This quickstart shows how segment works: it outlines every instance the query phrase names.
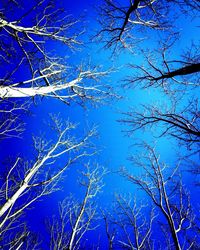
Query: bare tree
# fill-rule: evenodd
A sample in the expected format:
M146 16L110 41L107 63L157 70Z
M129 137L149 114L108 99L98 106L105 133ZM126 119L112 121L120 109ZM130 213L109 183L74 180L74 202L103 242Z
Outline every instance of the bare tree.
M37 250L35 249L40 249L39 247L40 243L38 239L38 237L28 230L27 226L26 226L25 222L20 224L18 223L16 223L12 224L12 228L11 226L9 230L4 230L1 232L0 239L0 249L15 249L17 250L22 249L26 250L31 249ZM14 230L15 228L15 232Z
M18 103L11 100L0 100L0 140L7 138L20 137L22 133L24 130L25 125L22 119L22 113L27 113L28 107L29 107L28 103L22 103L18 102Z
M19 158L11 165L4 179L1 180L1 189L0 226L1 233L9 230L12 225L24 211L28 207L42 196L48 195L52 192L58 189L57 183L61 178L65 170L79 159L86 156L91 155L96 151L88 153L86 151L86 147L89 147L89 138L95 134L95 129L93 129L80 139L75 139L71 134L71 130L75 128L75 125L61 121L57 118L53 117L54 121L54 128L57 133L57 139L53 142L49 142L40 137L34 137L34 147L37 153L36 159L31 162L24 162ZM57 159L61 159L64 154L65 163L60 169L55 164Z
M105 42L107 47L115 47L115 48L119 45L124 48L129 48L133 45L145 39L144 32L150 30L168 30L171 32L172 25L175 20L179 15L180 11L188 16L192 13L198 15L200 7L198 1L199 0L189 1L185 0L181 1L173 1L141 0L128 0L121 2L120 1L104 0L103 5L99 7L100 9L100 16L99 21L102 27L100 31L97 35L103 37L103 41ZM155 33L151 31L151 35ZM174 10L172 15L171 10Z
M130 181L136 185L142 190L143 190L158 209L159 212L164 216L166 225L162 225L165 229L170 241L172 240L170 248L174 245L175 249L192 249L194 244L196 246L196 238L191 238L193 234L191 233L194 229L193 225L195 224L195 218L193 214L191 205L190 200L190 195L182 183L181 176L177 176L178 165L172 169L169 169L166 164L160 163L159 159L156 155L155 151L151 146L145 145L145 155L143 159L138 160L134 158L130 159L138 166L143 170L140 176L133 175L129 173L125 170L122 170L123 175Z
M115 243L117 235L117 230L113 222L114 220L113 215L114 213L105 212L103 209L101 212L103 220L104 220L106 236L108 241L108 248L109 250L113 250L115 247Z
M12 62L14 70L10 67L8 73L6 70L2 79L2 85L13 85L12 78L21 67L25 66L27 61L29 68L31 75L30 79L37 79L36 74L40 74L40 78L50 76L59 73L59 63L56 63L56 57L47 52L43 44L46 44L48 40L60 41L70 47L74 44L81 44L76 39L78 35L74 34L72 35L71 29L76 22L71 20L70 16L67 16L61 13L61 10L54 8L52 2L44 1L40 1L37 3L31 3L30 9L26 10L20 12L20 16L12 15L18 19L13 21L9 20L10 18L6 4L2 10L0 22L2 42L1 41L2 52L1 59L4 64L10 64L12 58L16 59ZM48 66L43 69L38 68L38 63L43 58L42 64ZM20 3L17 5L13 3L15 11L19 8ZM12 44L12 53L9 53L8 49ZM57 70L50 72L51 68L55 68L57 65ZM29 15L33 15L32 20L29 19ZM15 58L15 53L18 53L18 58ZM70 37L66 36L69 32L71 33ZM9 4L8 8L10 8Z
M74 20L71 16L64 13L59 9L54 7L53 2L41 0L32 5L29 10L24 10L19 17L16 15L12 15L17 19L13 20L8 13L7 15L6 6L1 10L2 14L0 18L1 51L2 51L0 59L1 61L2 73L0 77L0 99L43 96L54 97L68 104L71 100L75 98L95 100L95 95L97 100L101 99L100 93L104 96L105 92L100 86L93 83L101 77L106 75L108 72L101 71L96 67L88 66L84 68L80 61L80 66L73 67L67 64L66 54L61 56L53 49L48 49L56 46L55 42L60 42L64 44L63 51L67 50L70 57L72 50L78 49L82 43L79 38L82 34L82 29L78 31L76 27L79 21ZM14 9L20 8L15 4L18 2L13 1ZM20 73L23 69L24 73L22 77Z
M5 86L1 87L0 92L0 99L15 98L32 97L39 96L43 96L56 98L68 104L74 98L78 97L82 100L88 99L94 101L100 101L105 98L106 94L108 97L109 93L105 88L104 90L99 88L100 86L96 84L96 85L93 84L89 86L84 86L83 80L90 79L98 81L99 78L108 74L108 71L103 72L93 71L89 69L88 71L80 72L78 76L74 79L68 82L63 83L63 79L55 80L52 86L47 79L47 76L42 76L42 78L48 82L48 86L24 87L17 87L20 85L17 83L11 86ZM33 79L23 82L26 83L32 83ZM38 81L35 78L34 81ZM58 72L61 73L61 70ZM64 89L64 94L63 92Z
M108 48L113 47L116 49L118 45L124 48L135 45L145 37L143 32L150 30L148 34L148 42L141 44L135 48L135 54L139 55L130 67L134 70L125 85L132 87L136 84L143 88L153 87L150 91L153 93L155 87L162 87L167 94L170 93L168 97L173 97L172 107L165 110L163 106L158 107L151 105L145 105L143 111L133 111L127 112L125 118L120 121L129 125L129 134L141 129L155 127L159 137L169 135L177 139L180 144L184 144L194 154L199 152L199 140L200 136L198 100L192 96L197 94L191 91L195 88L198 92L199 82L199 45L192 43L186 47L184 52L180 51L179 40L175 39L176 45L173 40L177 35L180 39L182 33L177 29L172 29L172 25L174 20L182 10L188 18L190 10L199 16L199 1L124 1L120 2L108 0L105 0L101 9L102 15L100 21L102 28L98 35L103 37L105 43ZM178 172L177 167L170 169L164 164L160 163L153 148L146 145L143 147L149 150L141 161L138 160L133 162L140 167L141 176L132 175L123 169L123 174L146 193L159 212L159 217L163 231L167 237L167 245L168 249L189 249L198 248L194 230L195 219L192 212L192 206L190 202L190 196L183 183L182 177ZM180 92L185 98L179 107L178 104L177 96ZM134 249L130 244L134 241L130 239L125 247ZM190 95L190 101L186 104L187 95ZM159 32L159 30L167 29L167 32ZM154 37L159 40L159 43L155 43ZM113 236L112 231L108 238L109 240ZM186 108L179 109L183 103ZM177 56L177 52L180 52L181 56ZM144 49L148 46L148 50ZM131 235L127 232L127 236Z
M116 241L122 249L128 249L138 250L143 249L148 249L149 244L153 250L153 245L151 245L150 241L151 236L152 232L152 228L153 222L156 216L153 208L148 215L148 220L142 212L147 208L147 204L143 204L137 205L136 198L132 198L130 195L127 197L120 195L116 195L116 207L115 211L116 217L115 223L117 226L119 234L118 238Z
M2 40L1 41L2 53L1 60L8 64L10 58L14 57L14 54L10 54L7 50L11 44L13 45L12 52L21 56L18 58L19 64L13 65L17 71L19 66L20 68L25 59L28 63L33 77L34 75L34 66L36 66L34 62L37 58L35 55L39 56L47 62L53 62L54 57L52 57L51 53L47 53L45 47L43 46L48 40L59 41L64 44L69 48L74 48L74 46L82 44L81 43L78 38L82 32L75 32L75 25L79 22L74 20L69 14L63 13L63 10L56 8L53 1L40 0L42 1L35 1L31 2L29 8L27 9L20 5L22 3L15 1L4 4L1 10L1 16L0 23ZM7 81L16 71L10 71L10 75L6 77ZM11 15L14 9L15 14ZM18 10L22 10L19 13Z
M27 103L27 99L33 98L34 102L36 97L50 97L58 99L68 105L74 100L80 104L84 104L86 100L93 102L101 102L107 97L112 95L108 86L101 86L100 79L108 74L110 71L102 71L100 66L96 67L91 65L88 60L81 61L74 66L68 64L69 59L65 56L74 56L72 51L78 51L79 55L82 44L80 38L83 33L83 28L78 21L58 7L54 1L45 0L37 1L32 1L29 6L24 7L22 1L16 1L2 2L2 7L0 11L0 46L1 50L0 63L0 138L20 137L24 129L24 123L19 116L31 108ZM59 50L55 49L58 46L64 50L61 56Z
M197 99L190 103L187 107L181 111L177 112L177 105L175 104L172 108L165 111L163 106L159 108L155 106L143 106L143 112L130 111L125 114L125 118L120 121L126 124L130 127L128 133L132 134L134 131L142 129L150 129L151 127L155 127L157 131L158 136L161 137L167 135L171 136L177 139L182 144L188 148L189 150L193 149L194 154L199 152L200 132L199 122L200 118L198 103Z
M54 219L52 224L50 221L50 230L51 234L50 245L50 249L56 250L65 249L73 250L74 249L79 249L80 246L84 245L84 237L85 233L91 230L95 230L97 226L93 221L97 220L97 208L95 204L95 200L98 194L101 190L103 186L102 178L106 172L104 169L97 165L93 167L90 162L81 173L79 184L85 188L83 199L80 202L73 197L66 197L64 201L60 204L59 211L59 220Z
M93 66L89 63L77 62L75 66L69 66L67 56L60 54L60 50L54 50L58 43L62 44L63 53L67 52L70 57L75 50L81 47L82 43L79 39L83 32L79 22L56 7L56 2L45 0L33 1L23 9L18 0L2 3L0 14L0 46L1 50L0 61L1 72L0 77L0 114L1 118L0 129L0 137L5 138L21 135L24 123L19 120L19 112L28 109L22 99L34 98L38 96L56 98L69 105L73 99L81 103L87 100L100 102L105 96L110 95L109 89L102 87L98 80L109 73ZM57 183L62 177L65 170L79 159L89 156L95 153L88 141L96 133L94 128L79 139L73 138L71 130L75 128L74 124L63 122L54 117L54 128L58 134L55 141L47 141L39 136L33 138L34 144L34 151L37 155L35 160L26 162L19 157L11 164L0 183L0 234L5 247L16 249L25 248L25 239L29 237L29 232L21 230L21 215L38 199L58 189ZM88 181L81 183L87 187L87 192L81 207L74 204L74 214L71 214L72 232L70 239L70 249L74 249L78 245L83 233L89 230L90 222L95 214L87 203L91 199L95 197L100 188L100 184L95 183L98 179L97 169L90 173ZM16 234L11 239L10 235L14 229L20 229L21 237ZM65 160L64 166L56 166L59 159ZM88 215L88 222L83 226L84 221L86 214ZM20 106L17 106L16 99L21 101ZM85 150L90 147L89 153Z
M193 43L190 45L190 49L187 49L180 58L175 59L172 57L174 49L174 45L175 41L171 41L170 37L166 42L161 42L161 48L156 49L149 51L142 51L144 58L144 62L140 65L135 64L131 64L130 67L134 70L132 75L127 79L127 85L133 87L136 85L143 88L156 87L162 87L166 93L171 93L175 92L176 94L180 92L183 93L183 90L191 89L200 85L199 81L200 63L199 50L199 46Z
M140 37L133 31L137 28L141 28L143 29L147 28L154 29L163 29L168 28L164 21L163 14L164 8L162 8L163 1L149 0L150 1L133 0L135 1L129 0L125 1L123 4L115 1L109 0L105 0L101 8L101 17L99 21L102 27L102 28L98 35L100 36L105 34L105 41L107 47L115 46L119 43L124 47L129 47L134 41L137 42L137 40L143 40L144 36Z

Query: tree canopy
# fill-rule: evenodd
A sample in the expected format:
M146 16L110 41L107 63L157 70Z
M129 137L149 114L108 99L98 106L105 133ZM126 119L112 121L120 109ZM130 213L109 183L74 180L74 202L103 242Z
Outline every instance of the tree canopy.
M200 115L199 108L200 66L199 43L199 17L200 5L198 0L189 1L183 0L168 1L164 0L102 0L97 3L91 1L61 1L43 0L39 1L3 0L0 4L0 139L1 164L0 187L0 249L52 249L56 250L101 249L173 250L200 249L199 193Z

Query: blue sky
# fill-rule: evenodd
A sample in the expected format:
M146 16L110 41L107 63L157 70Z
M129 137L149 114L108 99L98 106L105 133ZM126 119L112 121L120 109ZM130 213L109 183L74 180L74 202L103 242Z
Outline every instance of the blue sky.
M63 120L68 119L73 122L78 124L76 134L78 137L83 135L85 128L90 128L95 124L98 129L98 137L93 139L98 150L98 154L88 159L92 162L98 162L107 168L109 172L105 178L105 185L102 192L99 196L98 203L98 207L105 207L110 211L115 192L123 194L130 193L137 196L138 199L145 199L146 196L117 173L121 166L125 166L129 171L134 171L132 165L128 160L128 156L138 154L139 148L133 144L141 140L148 142L154 142L155 140L150 130L144 131L137 131L130 138L126 133L127 127L118 121L123 117L122 112L126 112L131 108L141 110L141 104L151 104L158 103L161 105L169 103L169 97L164 94L160 89L140 89L122 88L123 81L127 76L133 74L127 63L141 63L143 59L138 50L134 55L122 49L119 55L112 57L112 50L105 50L101 42L91 42L91 37L95 34L95 30L99 28L96 18L96 11L94 8L95 3L91 0L85 1L75 0L77 1L63 1L62 5L73 16L78 19L83 13L84 25L86 30L81 37L86 44L82 51L69 52L69 59L65 60L71 65L77 65L84 61L87 63L88 59L95 65L102 66L103 71L110 68L117 69L102 81L108 85L121 97L117 100L108 100L106 104L94 108L90 104L83 108L74 103L69 107L59 101L46 98L37 101L37 105L30 104L30 113L23 118L26 124L26 129L21 139L9 139L0 143L1 158L4 159L10 155L15 156L19 154L25 159L29 159L33 156L32 143L32 135L43 133L46 138L51 138L51 132L47 127L49 117L49 113L59 113ZM35 203L34 208L28 211L25 217L28 221L28 225L37 233L42 232L45 236L45 219L58 211L58 202L65 198L69 193L75 193L75 196L82 197L83 191L77 183L77 170L82 168L83 162L77 164L66 172L66 177L62 183L62 190L54 193L48 197L44 197L42 201ZM178 20L177 25L182 28L181 37L175 46L175 51L172 56L174 60L182 52L182 48L187 47L190 41L197 38L196 20L187 20L184 26L181 24L185 21L184 17ZM174 165L177 160L177 142L166 137L160 139L156 139L158 151L164 162ZM195 192L200 190L192 185L195 177L189 173L183 172L184 178L184 182L190 190L192 199L198 200ZM91 243L98 241L98 232L105 241L105 233L101 221L99 229L88 236ZM154 43L150 43L148 38L141 46L148 48L154 47ZM52 49L56 49L61 57L64 50L61 45ZM179 102L180 107L187 103L185 95ZM182 148L178 152L184 153L186 149ZM61 160L58 165L64 164L64 159ZM200 95L194 90L191 94ZM157 127L157 132L162 128ZM101 249L105 247L104 242Z

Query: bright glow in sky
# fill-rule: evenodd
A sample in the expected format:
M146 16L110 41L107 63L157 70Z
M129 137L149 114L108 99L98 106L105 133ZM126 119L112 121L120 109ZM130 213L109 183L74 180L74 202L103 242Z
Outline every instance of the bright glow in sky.
M58 56L65 57L66 66L73 68L68 70L70 80L74 79L74 72L73 67L82 64L96 66L103 71L112 69L110 74L102 80L105 85L111 87L110 93L114 93L119 97L106 100L104 104L97 105L97 107L89 103L82 107L75 102L70 102L69 106L57 99L47 98L36 99L36 106L30 98L30 113L23 116L26 125L26 129L21 138L7 139L0 142L0 150L2 162L10 155L14 158L19 155L27 160L31 160L36 154L32 147L32 135L42 135L46 138L53 141L55 136L49 128L49 113L58 114L64 121L68 120L78 125L75 133L69 136L83 137L92 126L97 126L98 134L92 141L98 153L75 164L65 173L63 180L59 183L61 190L43 198L41 202L35 203L34 208L24 214L24 220L28 222L28 226L35 232L44 234L47 240L42 243L43 249L48 249L48 233L45 229L45 218L49 218L58 213L58 203L72 192L77 199L83 199L84 189L77 182L86 162L96 162L105 167L109 171L104 179L104 185L101 192L96 200L98 211L106 209L112 214L113 202L116 194L126 195L128 194L140 201L150 204L150 200L147 195L125 179L119 172L120 167L124 167L134 175L143 170L136 169L134 164L129 161L130 156L137 156L145 152L144 148L139 147L138 143L144 142L155 145L162 161L170 165L172 170L180 158L192 150L178 144L178 140L169 136L158 137L163 133L163 126L156 124L153 128L140 129L131 134L126 134L130 127L120 121L126 117L123 113L131 111L143 112L144 105L159 106L165 113L165 107L170 107L176 95L177 113L188 105L188 98L193 99L198 98L199 92L196 88L188 87L184 94L178 96L178 91L182 92L185 87L180 85L175 86L176 91L174 96L168 95L160 88L151 87L147 88L124 86L128 77L139 74L139 70L131 68L130 64L142 65L147 68L147 62L144 58L142 50L154 51L154 57L157 66L161 66L161 59L159 56L157 38L166 38L164 31L155 32L151 31L144 33L145 41L135 46L132 51L124 49L113 55L113 48L105 49L103 43L94 39L95 32L101 28L97 20L97 14L94 1L90 0L86 1L78 0L74 1L62 1L56 5L62 5L73 17L82 20L76 27L85 29L81 37L84 44L83 49L71 51L60 44L56 45L52 42L48 44L48 50L56 50ZM180 18L176 20L177 30L180 30L181 35L167 54L168 60L181 60L180 55L191 46L191 41L195 42L198 38L197 27L198 19L188 19L179 11ZM192 175L186 168L187 163L184 161L181 173L184 184L190 192L192 204L199 203L198 193L200 189L193 184L198 180L198 176ZM99 249L106 249L107 244L104 221L99 219L97 229L87 234L88 246L99 244ZM21 68L17 76L20 80L30 74ZM66 157L62 157L55 166L59 168L66 163ZM156 231L165 220L161 214L161 219L156 225L152 232ZM198 162L200 155L194 155L193 160ZM148 217L150 208L143 213ZM181 62L177 62L172 65L179 67ZM154 240L159 238L159 234L155 234ZM2 168L2 177L5 172ZM119 1L123 4L127 1ZM173 14L169 12L169 17Z

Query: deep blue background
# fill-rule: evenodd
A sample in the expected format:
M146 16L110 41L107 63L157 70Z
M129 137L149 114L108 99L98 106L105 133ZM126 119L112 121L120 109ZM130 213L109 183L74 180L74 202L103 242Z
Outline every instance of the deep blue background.
M114 197L114 193L120 193L124 194L129 192L137 196L138 200L144 198L139 191L116 173L122 165L131 171L132 167L127 157L132 154L137 154L138 148L133 145L139 139L148 142L153 141L152 135L151 131L142 131L136 132L130 139L123 130L128 129L117 121L122 117L121 112L128 111L130 106L139 109L140 105L145 103L148 104L168 102L168 98L160 90L156 89L138 90L140 89L124 89L120 87L121 82L126 76L131 74L130 68L126 67L127 63L143 60L138 51L133 55L126 51L122 51L119 56L111 57L112 51L103 49L103 44L91 41L92 37L95 33L95 30L99 28L96 18L95 2L91 0L85 1L75 0L77 1L62 1L59 5L63 5L66 10L76 18L84 16L86 31L82 36L83 41L85 41L86 47L81 51L71 53L67 63L77 65L89 56L94 65L102 65L104 70L113 67L117 68L116 72L111 73L106 80L106 84L111 85L118 95L124 97L93 109L89 104L85 109L79 106L74 103L69 107L57 100L44 98L35 105L30 106L32 115L24 117L26 124L26 129L21 139L9 140L2 141L0 145L1 159L8 157L10 155L14 156L19 154L26 159L31 159L32 155L32 134L44 133L47 139L51 137L51 132L46 129L46 124L49 113L59 113L63 119L68 119L72 122L78 123L77 137L82 135L85 127L89 128L95 123L98 127L99 137L94 139L96 146L100 151L89 161L95 161L103 165L109 170L109 174L105 178L105 186L102 193L99 196L99 205L97 206L110 209ZM62 184L62 190L55 193L34 204L34 209L27 211L26 218L29 226L36 232L42 232L43 236L45 235L45 219L57 213L58 209L58 201L62 201L71 191L78 197L83 193L77 183L77 174L76 170L83 167L78 164L66 172L67 176ZM197 34L195 21L186 20L180 18L177 22L178 27L182 28L182 35L180 40L177 45L177 49L172 58L174 58L182 52L181 48L185 48L192 39L196 39ZM176 162L177 156L176 152L177 148L177 142L168 138L161 138L157 143L157 148L162 160L172 165ZM191 185L194 181L194 176L187 172L183 172L184 183L187 185L195 202L200 200L196 194L200 189ZM104 241L105 237L104 227L100 226L96 231L91 233L88 237L91 242L98 242L98 234L100 233L102 242L101 249L105 249ZM63 52L61 45L58 45L57 49L61 57ZM184 105L186 98L179 101L180 108ZM142 46L149 47L149 39ZM194 96L199 94L194 92ZM183 154L185 149L181 149ZM58 164L62 165L62 161ZM184 21L184 28L182 24Z

